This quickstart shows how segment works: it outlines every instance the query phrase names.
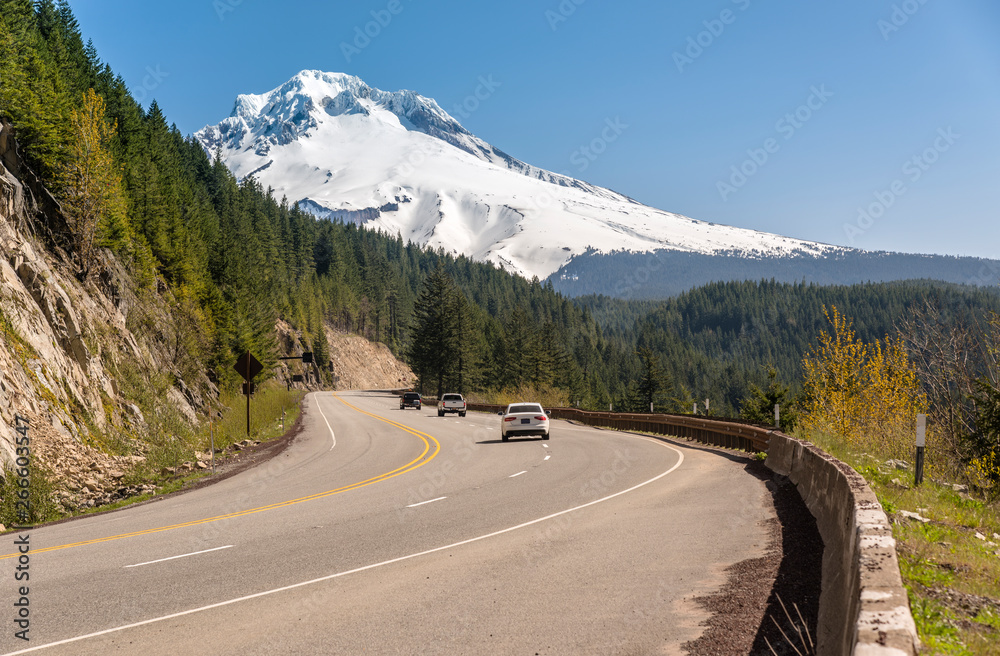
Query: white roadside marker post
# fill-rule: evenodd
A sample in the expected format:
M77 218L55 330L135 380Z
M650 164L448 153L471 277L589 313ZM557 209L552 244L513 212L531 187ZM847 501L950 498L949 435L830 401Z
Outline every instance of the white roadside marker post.
M780 405L775 403L774 410L774 425L776 429L780 429Z
M915 485L918 486L922 483L923 477L924 457L926 430L926 414L917 414L916 441L916 455L915 478Z

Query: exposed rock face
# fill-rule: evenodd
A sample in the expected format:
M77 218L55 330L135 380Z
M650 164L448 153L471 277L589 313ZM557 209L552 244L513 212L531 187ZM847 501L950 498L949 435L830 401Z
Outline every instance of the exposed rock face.
M333 390L371 389L393 389L410 386L416 377L407 365L396 358L385 344L370 341L360 336L326 328L326 334L333 374ZM300 333L284 321L279 321L276 327L283 354L298 354L308 349ZM292 374L300 374L306 371L298 364L290 364L281 364L282 371L278 378L291 379ZM329 363L317 363L318 366L329 367ZM311 368L307 371L312 376L315 370Z
M328 330L327 337L330 348L335 379L334 388L338 390L365 389L395 389L411 386L416 377L410 368L395 357L386 345L370 341L357 335Z
M0 462L5 465L13 463L14 414L29 418L34 459L54 474L57 500L67 508L102 502L121 487L119 482L142 454L113 458L85 445L94 435L143 432L146 420L137 404L145 400L126 398L120 384L121 372L126 370L141 378L153 372L169 372L176 382L167 397L189 421L196 421L196 413L214 391L206 377L186 381L173 363L167 344L176 331L167 308L170 298L154 294L140 307L129 276L111 254L104 252L101 276L80 282L62 246L65 241L65 223L58 204L20 158L9 124L0 118ZM142 326L157 325L157 331L133 333L129 322Z

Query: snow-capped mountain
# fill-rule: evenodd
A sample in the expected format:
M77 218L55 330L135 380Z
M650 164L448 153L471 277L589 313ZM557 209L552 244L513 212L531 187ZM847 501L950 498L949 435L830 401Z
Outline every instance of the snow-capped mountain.
M515 273L545 278L582 253L673 251L708 254L735 253L748 257L821 256L846 249L751 230L708 223L645 206L621 194L523 163L471 134L433 100L411 91L386 92L370 87L355 76L304 70L276 89L260 95L240 95L230 116L195 133L210 155L220 148L223 160L240 180L253 175L262 185L320 217L352 221L437 248L493 262Z

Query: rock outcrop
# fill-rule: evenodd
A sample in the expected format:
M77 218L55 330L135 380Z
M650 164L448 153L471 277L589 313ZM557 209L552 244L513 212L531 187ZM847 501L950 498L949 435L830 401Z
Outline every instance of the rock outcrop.
M203 373L188 381L176 365L177 353L170 353L170 338L178 331L169 313L170 294L162 284L156 294L146 293L140 305L130 276L110 253L102 253L101 275L81 281L72 273L76 270L66 252L66 224L58 204L21 159L9 124L0 118L0 460L4 466L14 463L14 414L29 419L34 460L52 474L56 499L67 509L99 504L115 494L127 495L137 490L123 490L122 479L143 457L141 441L119 442L116 449L96 448L105 436L138 435L148 428L138 404L152 400L141 398L142 381L166 372L173 382L166 399L189 422L195 422L198 412L217 391ZM127 453L114 457L104 454L108 450ZM130 380L131 396L123 388L126 378Z

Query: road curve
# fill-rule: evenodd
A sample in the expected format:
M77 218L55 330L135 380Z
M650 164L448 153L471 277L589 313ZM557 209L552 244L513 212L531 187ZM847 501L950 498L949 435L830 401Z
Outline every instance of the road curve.
M739 460L676 443L552 421L552 440L528 439L500 442L498 417L482 414L438 418L434 409L399 411L397 398L377 393L309 394L304 406L304 431L284 453L268 463L213 485L147 505L34 530L31 535L31 642L16 639L10 624L0 637L2 653L87 654L521 654L622 654L677 653L681 644L697 636L704 616L692 599L721 587L727 565L763 555L768 543L762 523L774 515L763 482L745 473ZM0 546L6 597L15 599L13 535Z

